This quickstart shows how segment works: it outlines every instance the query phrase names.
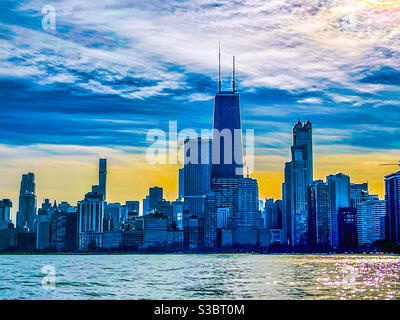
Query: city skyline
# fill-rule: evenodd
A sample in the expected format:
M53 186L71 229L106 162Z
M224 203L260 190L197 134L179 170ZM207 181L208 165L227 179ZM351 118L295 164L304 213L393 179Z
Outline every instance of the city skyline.
M231 56L237 55L238 86L241 96L243 129L255 129L256 143L256 167L252 176L258 180L261 198L268 197L281 198L281 183L283 179L283 164L288 160L291 128L297 120L310 118L314 125L314 179L322 179L339 171L351 176L353 183L369 182L371 192L383 198L384 176L395 171L397 167L380 167L379 163L396 163L400 154L397 105L400 100L398 89L398 59L395 53L398 28L395 4L378 5L368 1L334 1L317 6L307 2L301 5L280 1L268 4L258 1L239 3L222 2L218 5L211 5L205 0L183 3L170 1L147 4L115 0L109 1L107 6L95 1L74 6L73 2L65 0L52 2L57 22L54 29L44 29L43 24L45 1L4 1L0 27L4 34L0 59L1 112L0 165L0 196L11 199L15 207L18 202L18 188L22 174L31 171L36 175L38 201L47 198L73 203L80 200L97 178L96 160L102 156L109 160L108 195L110 203L133 199L143 199L149 186L162 185L167 198L172 201L177 197L177 165L153 166L145 161L146 133L151 128L167 129L168 120L176 120L179 128L211 128L213 96L217 88L217 45L221 40L223 90L231 85ZM161 29L158 24L169 24L168 30Z

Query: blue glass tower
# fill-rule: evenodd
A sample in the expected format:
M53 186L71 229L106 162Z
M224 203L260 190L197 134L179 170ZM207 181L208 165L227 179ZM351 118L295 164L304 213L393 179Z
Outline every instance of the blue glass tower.
M219 67L219 90L215 97L213 143L213 153L212 178L238 178L243 177L242 142L242 134L240 114L240 110L239 95L236 89L235 82L235 57L233 63L233 80L232 91L221 91L221 67Z

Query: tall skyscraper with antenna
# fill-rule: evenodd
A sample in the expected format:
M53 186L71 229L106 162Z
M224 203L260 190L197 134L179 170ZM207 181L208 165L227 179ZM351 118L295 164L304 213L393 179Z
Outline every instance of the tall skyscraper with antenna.
M222 91L221 68L221 50L219 50L219 70L218 93L216 93L215 98L213 133L213 154L212 177L217 178L243 177L242 135L240 111L239 95L236 89L235 74L235 57L233 57L233 69L232 90L226 91Z

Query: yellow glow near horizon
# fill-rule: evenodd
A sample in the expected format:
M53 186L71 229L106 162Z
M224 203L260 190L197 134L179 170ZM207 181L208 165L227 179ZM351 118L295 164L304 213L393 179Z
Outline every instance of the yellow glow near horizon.
M37 188L38 202L39 207L44 198L60 201L67 201L74 205L90 190L92 185L98 184L97 163L98 158L94 158L89 160L65 159L46 159L42 158L30 159L24 159L24 165L16 160L15 169L9 166L5 167L4 161L0 162L0 170L5 173L0 185L0 198L9 198L13 201L14 207L13 212L15 217L18 204L18 197L21 174L30 171L35 172ZM167 200L174 201L178 195L178 170L182 165L151 165L146 162L144 155L121 155L108 158L107 197L109 202L118 202L123 203L127 200L136 200L141 201L148 193L148 187L159 186L164 188L164 196ZM397 163L400 156L393 154L386 154L373 153L369 154L341 154L319 155L315 156L314 167L314 178L325 180L327 175L342 172L350 176L353 183L369 182L371 194L378 194L382 199L384 195L384 176L399 169L395 166L380 166L381 163ZM272 197L276 199L281 199L281 185L284 178L283 174L284 162L283 158L274 156L256 157L256 166L263 169L256 169L250 176L258 180L261 200Z

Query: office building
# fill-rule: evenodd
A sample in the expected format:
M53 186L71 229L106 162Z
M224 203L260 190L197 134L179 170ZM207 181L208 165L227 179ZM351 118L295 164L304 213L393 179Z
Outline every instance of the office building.
M330 246L330 206L329 189L328 184L321 180L316 180L310 185L309 190L308 196L309 208L309 230L310 244L322 248L326 248Z
M149 211L153 211L156 207L157 203L163 200L163 189L159 187L156 186L149 189Z
M12 225L12 204L11 200L7 199L2 199L4 200L0 200L0 230L9 229Z
M242 134L240 110L239 95L236 89L235 76L235 62L233 65L233 82L231 91L222 91L221 80L221 69L219 69L219 89L215 96L213 133L212 160L212 178L239 178L243 177L242 140Z
M358 242L359 246L363 247L367 247L377 241L385 239L385 227L386 205L385 201L377 200L370 200L360 203L357 207L357 230Z
M86 194L84 200L78 202L79 222L79 249L85 251L92 251L102 247L103 226L105 205L104 200L103 194L93 191Z
M338 220L338 214L339 208L346 208L350 207L350 177L342 173L339 173L335 175L331 175L326 178L328 185L329 190L330 206L329 228L330 234L330 244L333 249L337 249L339 245Z
M259 192L257 180L250 178L239 179L238 188L238 209L237 216L234 222L236 228L257 228L257 219L261 219L261 213L259 210Z
M78 214L75 212L57 211L51 216L50 227L50 247L54 250L60 252L70 252L76 250L78 247Z
M338 247L343 250L356 250L358 246L357 218L357 209L353 207L347 208L339 208L338 213L338 235L339 243Z
M283 231L289 245L294 246L307 246L309 243L309 229L308 194L308 188L311 184L313 180L313 162L312 139L312 125L309 120L303 125L300 120L295 125L293 129L293 144L291 147L291 162L286 163L285 168L283 188Z
M400 207L400 171L390 174L385 177L385 188L386 210L386 238L390 241L398 245L400 245Z
M184 168L180 168L182 169L179 169L178 182L178 196L179 198L183 198L184 196Z
M105 202L106 200L106 189L107 171L107 160L105 159L100 159L99 162L99 193L103 195L103 198Z
M35 192L36 187L35 182L35 177L33 173L23 174L22 178L19 197L19 209L17 215L17 219L16 224L17 228L25 228L31 232L35 231L34 229L36 217L37 201Z

